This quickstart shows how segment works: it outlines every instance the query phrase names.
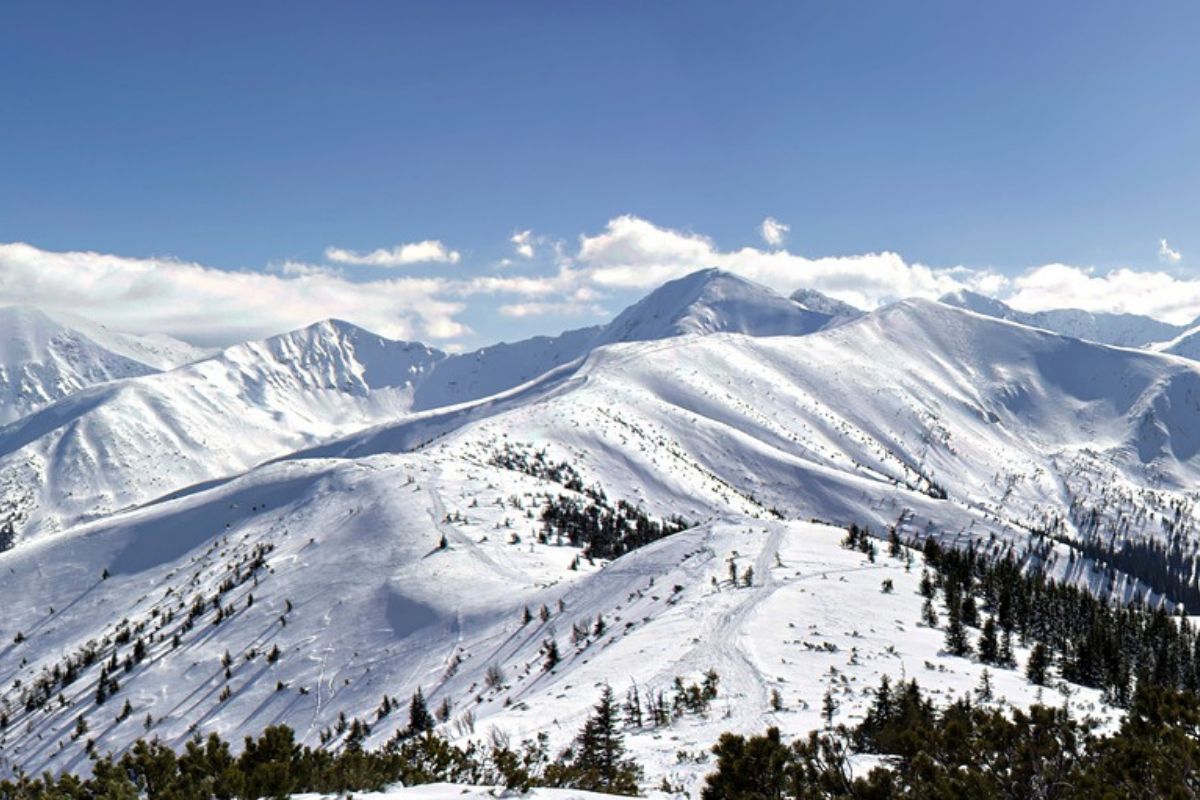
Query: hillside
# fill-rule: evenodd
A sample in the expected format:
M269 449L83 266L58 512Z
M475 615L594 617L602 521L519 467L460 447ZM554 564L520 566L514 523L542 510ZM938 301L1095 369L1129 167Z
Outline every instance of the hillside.
M499 729L516 740L545 730L556 748L567 743L607 680L622 697L635 681L642 693L671 692L676 677L699 682L710 668L719 676L719 691L708 713L684 715L668 727L629 733L653 785L661 776L693 788L707 770L703 761L679 760L679 750L699 754L723 730L758 731L766 719L798 732L820 725L821 695L831 689L839 699L839 719L859 716L881 674L910 674L941 698L968 692L979 683L983 664L941 654L942 631L920 627L919 572L902 559L869 557L838 546L845 531L814 524L721 517L605 564L590 564L568 544L537 541L538 523L524 514L565 487L518 472L486 469L457 458L418 453L345 462L309 461L273 465L226 485L0 554L6 604L0 697L10 724L0 736L5 756L31 770L83 767L83 741L71 735L83 717L88 738L103 752L146 734L179 746L195 731L236 738L284 722L310 744L346 735L339 718L370 721L369 746L379 745L406 721L402 713L378 715L385 696L405 699L420 686L432 708L449 701L448 736L463 737ZM31 691L90 648L96 660L75 670L70 684L46 689L64 699L25 711ZM997 696L1027 705L1038 693L1017 672L992 669ZM115 657L117 687L96 703L102 664ZM556 640L562 661L546 671L544 645ZM1097 694L1080 688L1076 703L1097 709ZM773 689L784 706L771 711ZM740 580L730 583L731 561Z
M0 307L0 424L10 422L85 388L109 381L152 374L201 356L201 351L165 336L139 337L116 333L84 321L59 315L52 316L30 306Z
M413 384L443 355L424 346L387 340L345 323L325 322L288 334L230 348L216 356L171 371L102 384L76 393L0 429L0 471L8 514L28 540L204 481L235 475L264 460L405 412L411 405Z
M1113 532L1164 540L1171 533L1191 533L1197 522L1192 486L1200 468L1197 426L1200 371L1189 363L1149 353L1110 348L993 320L924 301L906 301L835 328L800 338L720 335L601 348L555 390L465 411L451 410L387 424L321 447L312 454L358 457L412 449L438 436L435 448L477 458L506 442L528 442L574 464L582 474L659 511L679 502L686 516L715 506L763 517L775 509L790 517L890 526L903 514L912 529L999 536L1028 544L1035 531L1075 540Z

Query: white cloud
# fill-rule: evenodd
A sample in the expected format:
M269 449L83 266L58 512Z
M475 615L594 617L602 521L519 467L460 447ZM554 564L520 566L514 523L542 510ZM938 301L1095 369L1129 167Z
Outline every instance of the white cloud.
M772 248L779 248L783 243L790 230L790 226L780 222L774 218L769 216L762 221L760 228L760 234L765 243Z
M934 298L965 287L1004 300L1025 311L1067 307L1143 314L1180 324L1200 316L1200 279L1185 279L1164 271L1098 270L1065 264L1044 264L1012 278L989 269L960 266L936 269L887 252L813 258L783 250L748 247L727 251L702 234L662 227L636 216L620 216L609 221L599 233L581 236L575 247L529 235L536 255L553 256L552 267L532 260L525 275L489 270L462 277L386 277L365 281L350 280L338 266L284 261L263 272L221 270L166 258L141 259L87 252L50 252L25 244L0 244L0 303L25 303L88 317L118 330L171 333L199 344L216 345L278 333L337 316L392 338L438 340L444 347L472 333L466 323L473 303L512 318L560 316L600 317L664 282L706 267L719 267L786 293L808 287L867 310L904 297ZM501 339L504 331L489 330L485 337ZM357 259L375 258L374 254L350 254Z
M287 260L280 264L272 264L269 268L286 276L292 277L301 276L342 276L343 274L339 268L322 265L315 265L310 263Z
M600 234L582 237L576 260L594 284L611 289L647 289L701 268L720 267L789 294L800 287L813 288L862 308L873 308L885 302L912 296L935 298L953 290L996 284L1001 278L991 271L959 268L938 270L919 264L909 264L897 254L888 252L812 259L783 250L766 251L749 247L734 251L722 251L706 236L663 228L641 218L626 215L611 220Z
M333 272L286 263L275 273L228 271L170 259L141 259L89 252L50 252L22 243L0 244L0 304L28 304L77 314L122 331L168 333L203 345L221 345L293 329L330 317L340 317L390 337L442 339L463 336L470 330L455 318L466 306L448 298L448 283L442 279L400 278L354 283Z
M391 268L421 263L459 263L461 256L460 252L447 248L440 240L427 240L419 242L402 244L389 249L378 249L365 253L334 247L326 248L325 257L332 262L351 265L360 265Z
M1170 247L1166 239L1160 239L1158 254L1160 260L1166 263L1178 263L1182 260L1182 256L1181 252Z
M510 239L516 253L526 259L532 259L535 254L535 245L533 237L532 230L525 230L514 233Z
M1034 268L1012 280L1012 294L1005 300L1018 309L1033 311L1060 308L1077 308L1090 311L1142 314L1176 324L1187 324L1200 315L1200 280L1178 278L1168 273L1116 269L1100 275L1094 269L1055 263Z
M459 296L509 294L541 298L553 295L565 295L577 292L587 276L581 271L572 269L569 265L563 264L554 275L484 275L455 281L449 286L452 293Z
M602 307L592 304L573 302L535 302L531 302L501 305L498 310L501 315L512 318L521 318L546 316L577 317L587 316L600 317L607 316L608 312Z

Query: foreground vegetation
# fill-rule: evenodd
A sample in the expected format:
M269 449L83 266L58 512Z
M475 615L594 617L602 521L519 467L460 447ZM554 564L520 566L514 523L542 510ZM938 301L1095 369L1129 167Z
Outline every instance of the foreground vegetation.
M708 777L702 796L706 800L737 800L855 798L862 800L893 798L1041 798L1045 800L1101 800L1108 798L1193 798L1200 795L1200 701L1195 694L1149 687L1138 691L1118 732L1097 736L1090 723L1073 719L1065 709L1038 706L1009 713L964 699L939 711L913 682L894 689L885 682L877 689L875 701L863 723L851 729L840 727L785 744L775 727L758 736L723 735L714 748L718 769ZM879 765L869 769L863 765L868 753L883 757Z
M215 734L191 740L179 754L159 741L138 740L122 757L93 757L91 775L85 778L70 774L25 776L0 783L0 797L4 800L184 800L282 798L298 793L342 794L351 792L378 791L397 783L408 785L441 782L504 786L521 791L536 786L567 787L619 794L636 794L642 771L626 754L620 729L619 708L607 686L594 710L568 749L551 759L545 735L514 748L498 736L485 746L473 742L458 747L434 732L434 722L418 693L410 704L409 725L378 751L365 751L355 736L338 753L299 745L288 726L269 727L256 739L247 737L242 752L235 756L228 743Z
M834 726L831 702L825 729L787 743L774 727L759 736L723 735L713 749L716 767L702 790L705 800L762 800L766 798L1200 798L1200 633L1184 618L1140 600L1120 605L1054 581L1005 554L941 548L932 538L923 543L922 624L944 630L946 654L977 660L997 669L1018 669L1015 644L1031 649L1023 668L1031 682L1048 686L1064 682L1101 688L1108 702L1128 709L1119 729L1101 734L1091 720L1074 718L1067 707L1008 708L996 703L986 680L975 695L938 708L913 681L893 686L884 678L864 719L854 727ZM244 741L241 751L216 735L192 739L179 752L160 742L140 740L121 755L99 755L89 743L89 775L18 775L0 784L0 800L142 800L223 800L284 797L298 793L342 794L381 790L390 785L441 782L501 786L519 791L542 785L631 795L640 791L643 772L626 750L623 732L667 725L684 714L704 714L717 692L718 676L710 670L699 685L677 680L673 697L661 692L642 698L634 688L621 704L607 687L570 747L554 755L545 735L514 745L501 735L457 745L441 736L419 690L411 699L408 724L378 750L365 749L371 726L357 719L337 741L323 737L319 749L298 744L291 729L279 725ZM608 518L560 501L543 522L575 543L632 548L673 530L607 522ZM852 526L843 544L876 559L878 542ZM892 533L887 555L911 565L913 553Z

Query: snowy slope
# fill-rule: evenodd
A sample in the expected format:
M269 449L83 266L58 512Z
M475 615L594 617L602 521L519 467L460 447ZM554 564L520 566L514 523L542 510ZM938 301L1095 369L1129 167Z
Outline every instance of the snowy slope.
M845 302L838 300L813 289L806 288L797 290L790 295L790 299L810 311L827 315L832 318L847 320L862 316L865 312Z
M1028 539L1033 529L1075 537L1079 520L1091 512L1131 532L1159 536L1163 531L1154 514L1179 507L1184 531L1196 529L1195 486L1200 471L1200 368L1170 357L1092 344L922 301L905 301L838 327L803 337L749 337L724 334L604 347L594 352L568 381L541 395L468 413L453 410L388 424L321 447L319 454L353 456L409 450L439 436L436 447L479 458L506 440L544 445L626 497L643 498L652 509L677 500L691 516L715 507L764 516L773 508L795 517L889 525L905 512L915 527L990 532L975 516L998 520L1006 538Z
M1190 327L1177 336L1170 340L1151 345L1150 349L1161 352L1200 361L1200 327Z
M941 297L939 302L982 314L1056 332L1068 336L1111 345L1129 347L1144 347L1173 338L1185 330L1185 326L1177 326L1148 317L1134 314L1096 313L1075 309L1056 309L1037 312L1024 312L1014 309L1000 301L966 290L960 290Z
M443 354L422 345L390 341L345 323L328 321L288 334L229 348L219 355L172 371L91 387L0 429L0 472L7 514L15 519L25 540L202 482L235 475L265 460L406 412L411 405L413 386Z
M621 697L636 682L641 692L669 691L677 676L693 682L712 668L720 677L719 696L706 716L688 715L665 728L627 732L652 787L664 777L694 789L709 766L679 751L700 755L722 730L759 731L769 721L796 735L820 724L820 697L832 687L846 722L860 715L881 675L916 677L938 697L958 696L979 684L981 665L940 655L942 632L920 627L919 570L885 557L875 563L838 545L844 532L821 525L723 516L607 564L570 566L578 552L569 546L538 543L525 512L564 487L515 472L489 469L450 454L424 453L346 461L311 460L273 464L226 485L124 515L0 554L6 612L0 625L0 699L11 722L0 735L0 753L29 770L84 767L83 741L70 736L82 716L98 750L116 749L145 734L179 745L196 732L216 731L233 740L283 721L314 746L342 715L373 723L368 745L379 745L406 723L402 701L420 686L432 706L451 703L445 734L456 738L502 731L516 740L546 730L556 750L569 741L607 681ZM98 656L40 710L25 711L28 692L91 641ZM94 703L101 664L115 654L119 666L142 639L146 658L114 673L121 687L103 706ZM992 670L998 696L1025 705L1038 694L1014 671ZM563 661L547 673L541 650L548 638L558 642ZM750 588L729 583L730 563L757 576ZM573 642L572 624L593 627L602 616L606 631ZM401 711L378 718L383 695L400 699ZM501 670L503 682L489 689L484 677L490 666ZM1075 702L1096 707L1097 693L1080 689ZM771 690L780 692L786 709L770 711ZM191 625L186 619L199 598L204 608ZM895 593L880 592L884 578L894 581ZM532 622L521 621L526 605L535 611Z
M113 332L82 320L47 314L31 307L12 306L0 308L0 424L9 422L86 387L113 380L151 374L198 356L199 351L168 337L137 337Z

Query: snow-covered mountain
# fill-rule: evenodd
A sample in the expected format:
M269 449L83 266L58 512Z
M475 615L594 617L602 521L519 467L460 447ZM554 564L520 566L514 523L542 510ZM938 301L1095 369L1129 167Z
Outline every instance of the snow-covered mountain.
M600 346L622 342L659 340L678 336L730 332L756 336L803 335L819 330L846 315L846 310L837 305L810 307L780 296L766 287L722 270L708 268L666 283L604 325L570 331L556 337L539 337L512 344L505 343L446 358L416 393L414 410L427 410L486 397L523 384L551 370L575 361Z
M809 311L761 286L717 270L706 270L662 286L606 325L452 356L420 344L391 341L341 321L326 321L295 332L232 347L215 356L160 374L146 368L138 377L83 390L0 429L0 496L24 538L57 530L206 481L235 475L257 464L409 413L480 400L516 387L555 368L575 363L593 349L610 343L726 331L763 335L808 333L830 322L830 315Z
M1191 326L1172 339L1151 345L1149 349L1194 360L1200 360L1200 326Z
M197 483L241 472L265 460L406 412L411 405L414 386L444 354L423 345L391 341L345 323L329 320L292 333L232 347L217 355L170 371L88 387L0 429L0 472L5 506L25 539L99 517Z
M928 301L907 301L859 315L806 293L797 301L710 270L666 285L604 326L455 357L332 321L223 352L173 370L93 385L0 429L0 470L6 502L29 536L0 556L0 695L2 772L16 764L30 771L84 767L87 738L102 752L149 734L177 747L195 733L218 732L233 740L283 721L306 743L343 742L342 717L370 722L367 746L379 746L407 721L391 707L420 687L433 707L449 703L443 733L454 738L548 734L556 747L568 742L604 684L653 693L716 670L721 686L713 711L628 735L653 784L663 777L692 791L710 766L697 758L723 730L759 731L766 720L794 734L820 726L821 696L836 692L841 719L859 717L880 674L915 677L945 699L977 686L983 665L942 653L943 632L920 625L922 600L907 556L874 559L838 546L847 523L1028 557L1057 577L1118 598L1163 596L1147 578L1097 563L1069 546L1117 540L1195 541L1200 473L1200 365L1168 355L1107 346ZM680 516L693 526L612 560L593 559L542 525L541 513L561 498L580 503L627 501L654 522ZM1028 706L1039 694L1017 671L996 668L990 679L1003 700ZM1074 704L1109 715L1098 691L1074 687ZM117 693L97 693L105 663L116 663ZM546 642L554 640L562 660L546 668Z
M29 306L0 307L0 424L6 423L89 386L114 380L151 374L203 356L202 351L164 335L142 337L112 332L100 326L61 314L51 315Z
M940 302L982 314L1056 332L1070 337L1125 347L1144 347L1171 339L1182 333L1188 326L1177 326L1148 317L1134 314L1097 313L1074 309L1056 309L1037 312L1023 312L1012 308L1001 301L966 290L960 290L940 297Z
M634 498L661 512L703 517L715 506L761 516L773 507L792 517L889 525L905 510L919 523L957 532L966 528L1025 540L1033 529L1074 536L1082 517L1120 521L1127 531L1157 535L1159 523L1145 512L1182 506L1181 523L1193 530L1197 521L1190 489L1200 477L1200 367L1160 355L1098 345L964 312L933 302L915 300L899 303L842 325L804 337L751 337L725 334L601 347L552 391L467 409L452 409L399 420L323 445L311 455L354 457L411 450L433 439L465 457L479 458L506 440L549 442L557 453L622 496Z

